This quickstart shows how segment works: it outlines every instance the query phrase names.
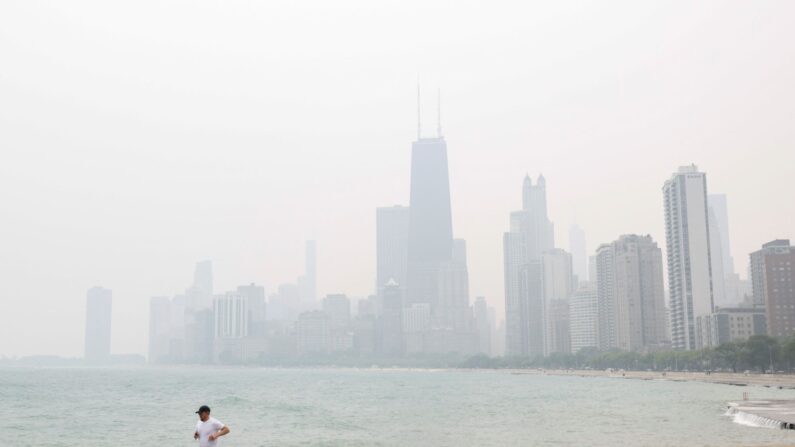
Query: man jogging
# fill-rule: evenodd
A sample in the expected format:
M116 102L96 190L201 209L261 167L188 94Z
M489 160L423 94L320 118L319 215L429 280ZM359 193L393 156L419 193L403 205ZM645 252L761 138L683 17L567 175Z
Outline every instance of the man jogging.
M216 419L210 416L211 409L206 405L202 405L196 413L199 415L199 420L196 425L196 429L193 438L199 440L199 447L212 447L217 446L217 439L222 436L226 435L230 432L229 428L224 424Z

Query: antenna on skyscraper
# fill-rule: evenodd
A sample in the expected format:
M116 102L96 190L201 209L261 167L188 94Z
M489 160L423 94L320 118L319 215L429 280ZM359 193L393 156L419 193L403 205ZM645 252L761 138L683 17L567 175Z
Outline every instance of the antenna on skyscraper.
M438 88L437 93L437 137L440 138L442 137L441 116L441 99L440 88Z
M421 139L421 124L420 103L420 82L419 75L417 75L417 140Z

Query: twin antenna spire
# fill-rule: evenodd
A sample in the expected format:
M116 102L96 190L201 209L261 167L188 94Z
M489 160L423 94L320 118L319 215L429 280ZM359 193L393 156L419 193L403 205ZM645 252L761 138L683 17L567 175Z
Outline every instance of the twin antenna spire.
M419 141L422 137L421 126L421 95L419 78L418 76L417 83L417 138ZM441 98L440 87L437 91L437 138L442 138L441 115Z

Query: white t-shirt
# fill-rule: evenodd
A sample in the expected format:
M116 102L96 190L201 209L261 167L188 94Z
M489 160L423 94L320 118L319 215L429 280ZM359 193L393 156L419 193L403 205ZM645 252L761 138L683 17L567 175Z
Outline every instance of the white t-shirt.
M196 431L199 435L199 443L200 447L212 447L217 445L217 441L209 441L209 436L214 433L223 428L226 425L211 416L205 421L198 420L196 427Z

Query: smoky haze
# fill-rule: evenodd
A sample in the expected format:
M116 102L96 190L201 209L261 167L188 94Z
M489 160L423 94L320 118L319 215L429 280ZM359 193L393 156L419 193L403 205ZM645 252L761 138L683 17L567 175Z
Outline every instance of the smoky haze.
M267 295L304 272L304 240L317 240L318 297L339 292L355 298L372 294L375 281L375 208L408 203L411 143L416 137L416 80L420 77L423 134L436 134L436 87L441 88L442 129L447 142L454 237L466 239L471 302L482 294L501 316L504 302L502 234L508 230L508 213L521 207L522 178L544 173L549 216L555 224L556 246L568 248L570 224L584 229L588 253L625 233L649 234L664 248L662 185L680 165L695 163L708 175L709 193L726 193L736 271L744 277L749 253L773 238L793 236L792 176L795 103L795 32L792 26L795 4L787 2L708 1L695 4L659 2L562 3L426 2L266 2L51 2L11 0L0 3L0 223L0 355L54 354L78 357L83 351L86 291L97 285L113 290L112 353L146 353L149 297L174 295L190 285L196 261L212 259L216 292L252 282L264 284Z

